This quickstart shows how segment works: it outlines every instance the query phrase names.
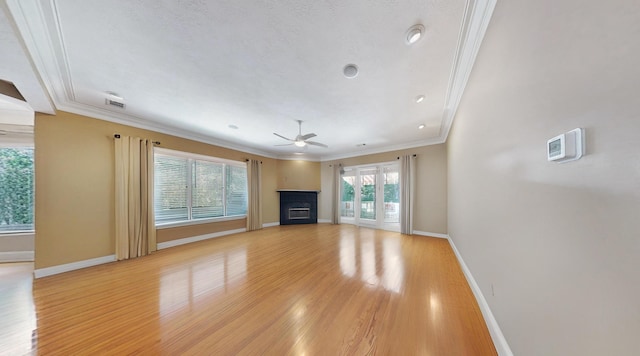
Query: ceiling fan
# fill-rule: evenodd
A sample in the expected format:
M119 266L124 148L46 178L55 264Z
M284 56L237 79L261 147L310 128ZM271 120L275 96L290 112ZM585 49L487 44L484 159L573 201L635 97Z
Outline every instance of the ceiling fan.
M291 139L276 133L273 134L288 141L290 141L293 143L277 145L275 146L283 146L294 145L298 147L304 147L307 145L311 145L323 147L328 149L328 146L319 142L309 141L310 138L317 136L315 133L311 133L303 135L301 133L301 128L302 120L297 120L299 127L299 133L295 139Z

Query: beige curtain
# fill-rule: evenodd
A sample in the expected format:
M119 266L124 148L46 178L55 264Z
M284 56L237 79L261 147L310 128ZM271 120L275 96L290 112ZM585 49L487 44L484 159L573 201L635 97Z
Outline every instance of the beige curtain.
M250 159L247 163L248 191L248 197L247 222L246 227L247 231L262 229L262 215L261 192L261 161Z
M340 224L340 208L341 182L342 184L341 174L342 166L339 164L333 164L333 184L334 188L332 198L332 218L331 220L332 224Z
M149 140L125 136L115 140L115 173L116 253L117 261L146 255L156 250L156 236L153 199L153 171L154 167L153 154L153 143Z
M400 223L401 233L406 234L413 234L413 223L415 199L414 197L415 187L415 160L413 156L410 155L400 156Z

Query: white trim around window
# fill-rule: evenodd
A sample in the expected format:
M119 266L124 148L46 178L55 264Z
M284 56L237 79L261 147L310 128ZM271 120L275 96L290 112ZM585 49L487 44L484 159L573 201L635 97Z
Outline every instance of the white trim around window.
M154 170L154 209L156 213L156 229L162 229L226 221L245 219L247 206L247 191L246 163L227 159L161 148L154 148L155 159Z
M213 218L205 219L198 219L182 221L171 222L159 223L156 224L156 229L164 229L194 225L220 222L246 219L246 215L239 215L237 216L230 216Z
M154 154L159 154L177 157L196 160L207 161L217 163L221 163L241 167L246 167L246 162L232 160L210 156L193 153L174 150L164 148L154 147Z

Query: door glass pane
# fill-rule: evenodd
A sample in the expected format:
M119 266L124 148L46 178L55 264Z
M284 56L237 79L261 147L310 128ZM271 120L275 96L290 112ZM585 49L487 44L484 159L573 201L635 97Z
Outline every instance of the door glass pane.
M224 215L223 198L223 164L202 161L196 161L193 163L192 210L192 219L219 217Z
M384 188L384 223L399 223L399 174L397 166L387 166L383 168Z
M355 201L355 171L351 170L349 171L345 171L341 178L342 183L341 192L340 212L340 216L345 217L354 217Z
M360 171L360 190L361 197L360 218L365 219L376 219L376 181L377 169L365 169Z

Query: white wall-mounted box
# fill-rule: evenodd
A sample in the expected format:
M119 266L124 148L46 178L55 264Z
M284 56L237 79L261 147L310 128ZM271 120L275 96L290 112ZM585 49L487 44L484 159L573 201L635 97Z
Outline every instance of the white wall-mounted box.
M567 162L579 159L582 157L585 148L583 130L582 128L578 128L552 138L547 141L547 157L548 161Z

